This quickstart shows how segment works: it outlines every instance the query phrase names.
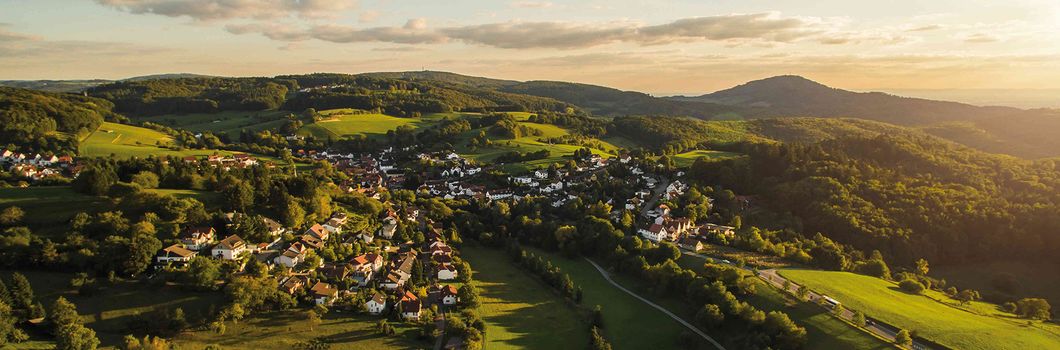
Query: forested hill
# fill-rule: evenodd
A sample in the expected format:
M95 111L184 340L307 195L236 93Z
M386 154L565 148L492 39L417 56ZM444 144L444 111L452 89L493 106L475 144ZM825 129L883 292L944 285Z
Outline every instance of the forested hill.
M741 193L757 195L760 203L776 214L771 221L787 217L779 226L794 228L808 235L820 233L863 250L879 250L903 265L921 257L940 263L958 263L967 261L1056 260L1055 250L1060 249L1060 163L1051 160L1034 162L983 153L930 136L910 132L837 138L814 144L788 143L763 143L747 144L738 150L749 157L711 163L697 162L690 172L697 180L721 185ZM824 264L834 268L844 268L847 262L840 259Z
M0 87L0 138L4 145L12 144L24 152L76 153L78 139L98 129L104 120L114 119L119 116L113 112L114 105L106 100L77 95L53 93L6 87Z

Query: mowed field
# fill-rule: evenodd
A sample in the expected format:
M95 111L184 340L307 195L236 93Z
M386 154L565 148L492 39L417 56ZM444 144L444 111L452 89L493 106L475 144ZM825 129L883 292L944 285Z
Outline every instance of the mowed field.
M625 293L607 282L594 267L582 258L570 259L537 250L531 251L550 260L552 264L568 274L576 285L583 289L583 298L582 305L591 308L595 305L601 305L604 317L604 333L615 349L681 349L680 335L689 330L660 311ZM629 284L627 280L620 276L614 276L618 282L631 289L636 290L638 286ZM658 302L672 312L680 308L677 303L667 303L660 300ZM704 343L701 349L708 349ZM573 346L580 347L580 343ZM646 296L653 300L657 299ZM712 335L716 333L707 332Z
M503 154L514 151L523 153L536 152L544 149L550 151L550 157L543 159L524 162L505 166L505 170L518 172L548 167L550 164L568 161L570 155L584 146L563 144L549 144L538 140L568 135L569 131L556 125L532 123L527 121L531 113L508 113L516 117L520 124L542 131L542 136L528 136L511 139L506 139L488 136L493 143L491 147L480 147L474 150L467 146L469 141L481 132L487 130L489 126L472 130L461 135L453 144L459 154L465 157L482 162L491 162ZM602 148L590 148L594 154L598 154L608 157L620 148L610 143L602 140L598 140Z
M487 324L485 349L552 349L575 348L589 342L588 324L581 315L565 303L561 296L551 291L548 286L512 264L503 251L466 244L461 250L462 257L472 264L475 285L479 288L480 298L479 314Z
M977 302L962 306L938 292L929 291L923 296L909 294L902 291L894 283L871 277L845 272L825 271L801 269L782 269L780 274L798 284L805 284L811 289L837 299L849 308L862 311L868 316L916 333L925 338L955 349L1051 349L1060 348L1060 327L1047 323L1026 321L998 311L995 305Z
M79 212L101 207L108 200L75 192L69 186L54 186L50 187L0 188L0 208L5 208L9 206L18 206L26 213L22 223L34 229L34 233L47 236L47 235L65 232L67 227L66 222Z
M212 150L204 150L190 149L178 151L160 147L158 145L171 145L175 140L163 133L151 129L108 122L104 122L100 128L81 141L80 150L80 156L99 156L104 157L113 155L120 157L174 156L186 156L190 155L201 156L215 154L230 154L231 152Z
M334 109L319 112L328 118L317 122L304 125L297 133L301 135L312 136L321 139L339 139L352 135L364 135L368 137L383 137L390 131L406 125L418 128L433 125L444 116L452 116L456 114L433 114L425 115L419 118L402 118L376 113L356 113L351 109Z
M226 133L231 137L238 137L241 130L256 131L279 128L285 120L285 116L292 112L286 111L225 111L216 113L178 114L135 118L140 121L146 121L194 132L201 132Z
M679 167L687 167L692 165L698 158L719 159L734 158L742 155L738 153L736 153L712 150L696 150L673 155L672 158L675 164Z

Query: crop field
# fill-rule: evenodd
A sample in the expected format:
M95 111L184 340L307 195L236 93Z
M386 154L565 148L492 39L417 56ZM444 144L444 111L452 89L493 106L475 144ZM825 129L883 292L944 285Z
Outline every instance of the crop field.
M798 284L806 284L810 289L837 299L849 308L862 311L868 316L916 333L923 337L952 348L965 349L1043 349L1060 347L1060 326L1038 322L1029 322L999 311L995 305L978 302L962 305L935 291L926 291L925 295L914 295L903 292L894 283L871 277L845 272L793 269L782 269L780 274Z
M212 132L216 134L225 133L232 137L237 137L241 130L256 131L279 128L283 123L289 111L225 111L223 112L156 116L135 118L140 121L147 121L175 128L196 132Z
M474 282L480 293L479 313L487 325L485 349L560 349L569 347L573 344L583 344L589 342L588 323L557 294L552 292L548 287L511 263L503 251L480 247L473 247L468 244L461 249L462 256L470 262L474 270Z

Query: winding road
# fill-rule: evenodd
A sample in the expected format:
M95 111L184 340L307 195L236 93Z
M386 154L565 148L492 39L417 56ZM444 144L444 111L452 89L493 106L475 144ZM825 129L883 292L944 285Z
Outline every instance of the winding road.
M700 330L691 324L664 308L616 283L604 269L592 260L585 258L611 285L662 312L700 336L720 350L726 350L723 346L711 337Z

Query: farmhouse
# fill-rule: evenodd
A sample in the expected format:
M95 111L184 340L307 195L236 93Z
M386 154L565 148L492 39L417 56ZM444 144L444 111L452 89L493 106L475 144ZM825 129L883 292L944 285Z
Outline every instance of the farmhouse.
M215 257L226 260L234 260L241 254L247 251L247 245L245 241L237 235L232 235L220 241L212 250L212 255Z

